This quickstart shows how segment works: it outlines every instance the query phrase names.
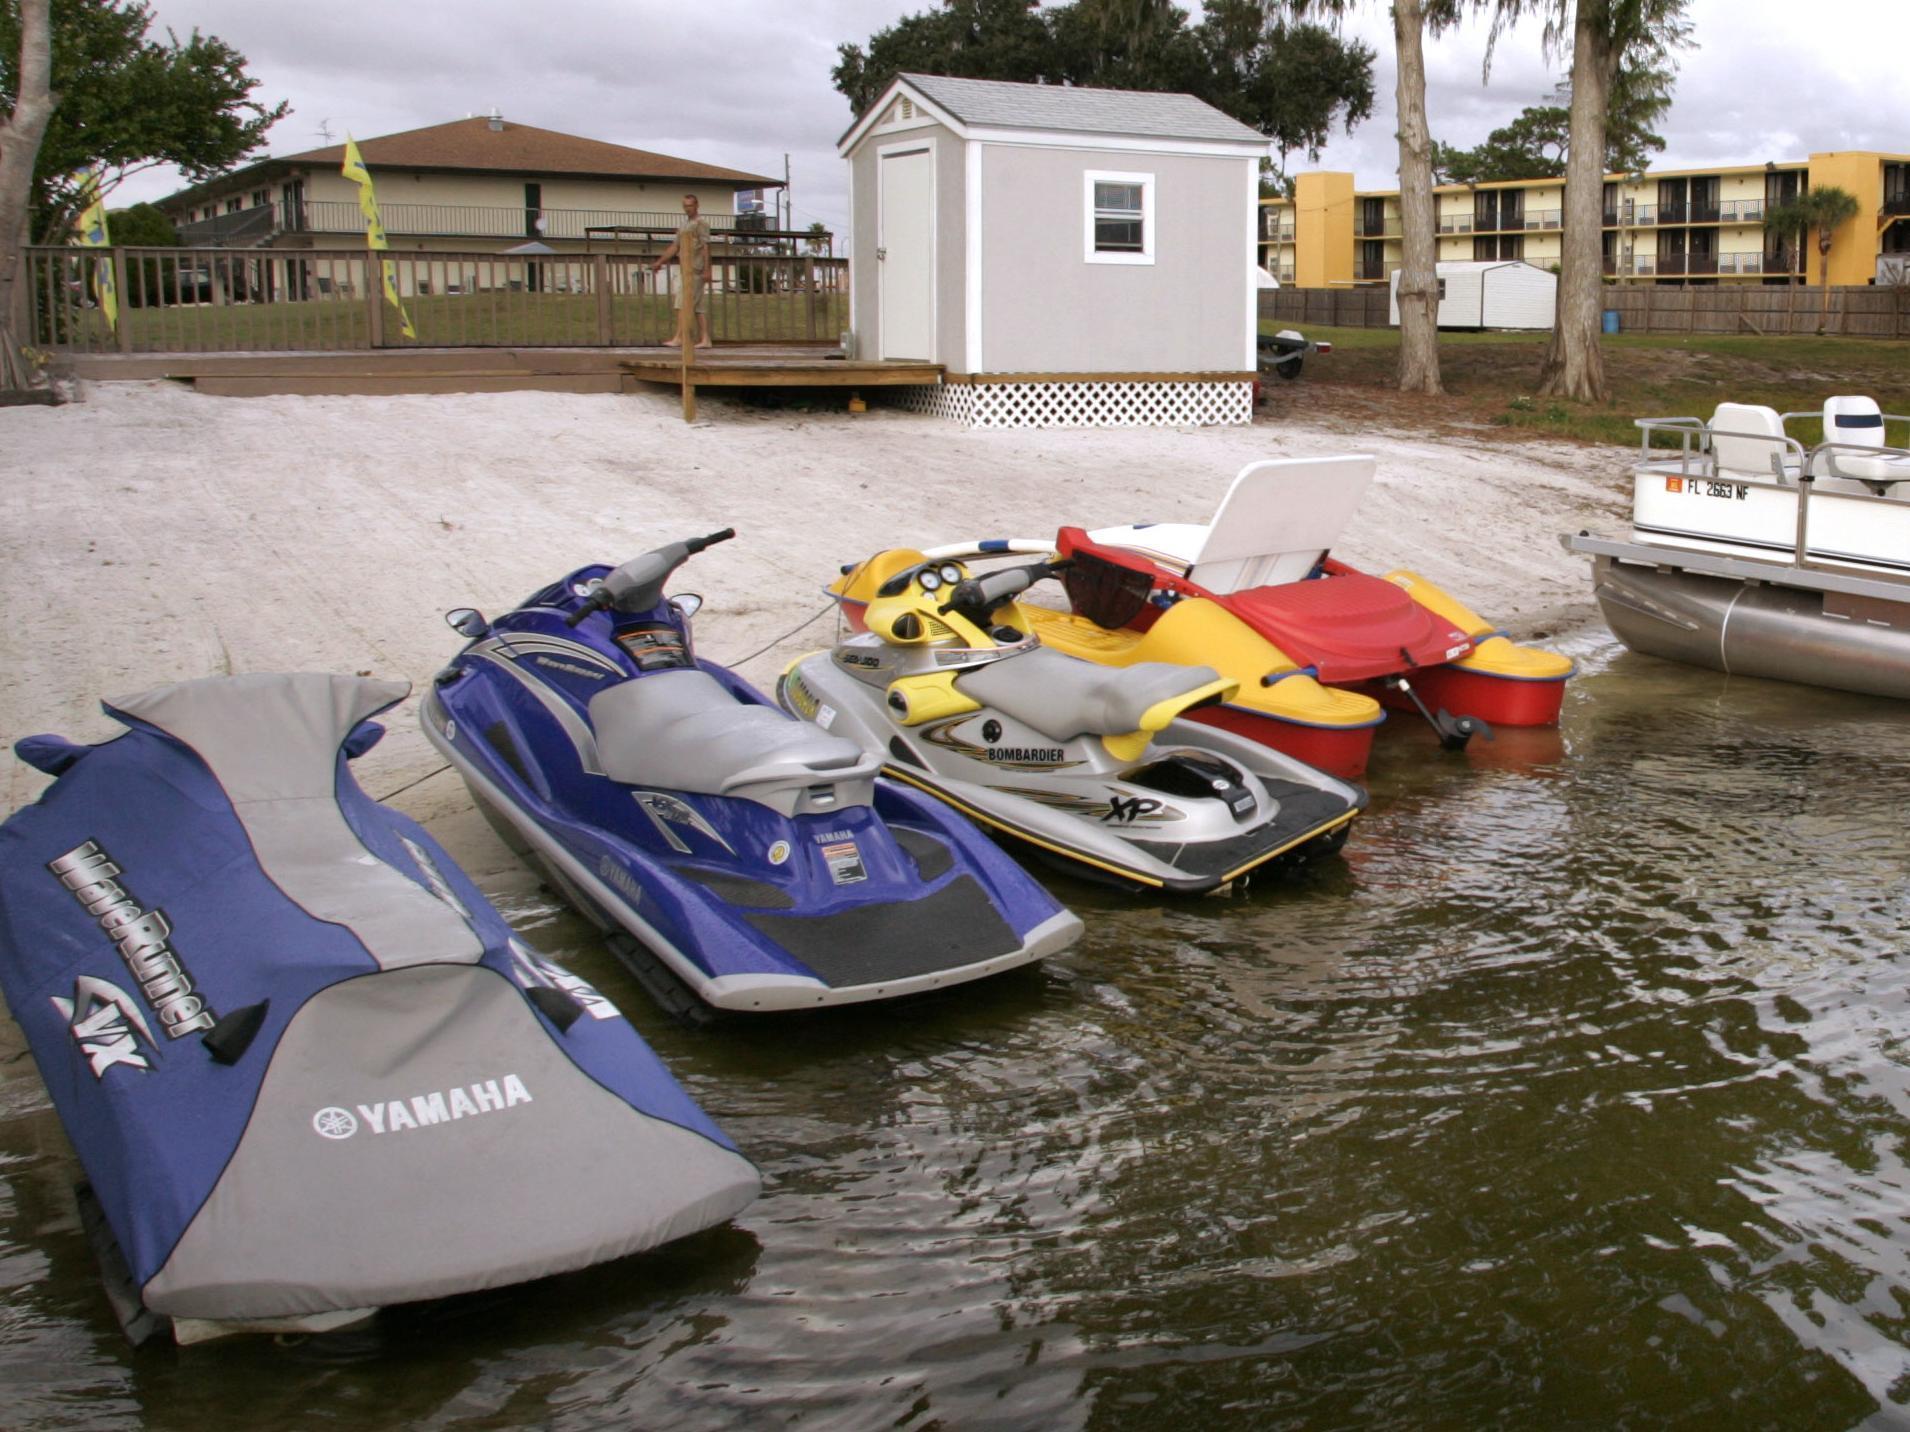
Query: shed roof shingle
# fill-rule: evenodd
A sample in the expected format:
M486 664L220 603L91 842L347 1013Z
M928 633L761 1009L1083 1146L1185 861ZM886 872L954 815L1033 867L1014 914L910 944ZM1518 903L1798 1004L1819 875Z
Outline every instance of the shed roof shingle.
M1023 83L907 73L898 76L965 124L989 127L1051 130L1152 138L1267 143L1264 135L1192 95Z

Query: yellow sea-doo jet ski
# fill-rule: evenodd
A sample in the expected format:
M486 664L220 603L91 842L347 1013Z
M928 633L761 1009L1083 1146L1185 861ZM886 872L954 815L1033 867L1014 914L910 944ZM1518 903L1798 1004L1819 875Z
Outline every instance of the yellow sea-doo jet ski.
M1209 668L1148 661L1116 667L1098 665L1043 647L1017 595L1059 569L1045 562L974 574L962 563L900 550L879 553L846 579L874 578L874 594L860 614L865 630L791 665L777 686L785 708L882 756L886 771L1074 869L1128 885L1190 893L1207 891L1276 862L1300 861L1337 850L1366 799L1363 790L1265 746L1183 718L1187 712L1235 697L1238 684Z

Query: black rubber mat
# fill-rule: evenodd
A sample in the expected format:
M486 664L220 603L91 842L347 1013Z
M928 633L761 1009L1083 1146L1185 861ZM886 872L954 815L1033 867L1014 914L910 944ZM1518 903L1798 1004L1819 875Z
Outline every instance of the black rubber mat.
M765 937L776 942L833 988L907 978L965 965L1015 951L1021 942L974 878L964 875L928 896L908 903L882 903L855 907L836 915L819 917L747 915L750 924Z
M891 828L897 842L916 864L924 882L933 882L953 866L953 856L947 845L940 840L923 832L897 825Z
M792 908L793 900L785 891L774 885L743 876L686 865L674 866L678 873L702 885L723 900L738 907L778 910Z

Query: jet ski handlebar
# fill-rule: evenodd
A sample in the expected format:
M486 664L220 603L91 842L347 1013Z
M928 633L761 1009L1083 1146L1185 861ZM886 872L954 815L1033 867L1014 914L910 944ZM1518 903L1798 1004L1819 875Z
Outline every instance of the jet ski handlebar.
M630 560L608 573L599 584L566 619L566 626L575 627L593 612L609 607L624 612L642 612L656 607L663 600L663 585L677 568L691 556L735 536L735 528L726 528L704 536L679 540Z
M999 606L1026 591L1037 582L1053 577L1066 565L1065 561L1037 563L992 571L978 577L966 578L951 589L943 610L953 610L983 621Z

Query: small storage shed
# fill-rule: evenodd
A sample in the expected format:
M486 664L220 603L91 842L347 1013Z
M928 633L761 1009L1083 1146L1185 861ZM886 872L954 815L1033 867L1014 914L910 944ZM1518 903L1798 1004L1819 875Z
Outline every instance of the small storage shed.
M1549 330L1554 325L1557 275L1520 260L1484 261L1442 261L1435 265L1440 288L1437 327L1444 328ZM1399 325L1398 271L1390 278L1389 321L1395 327Z
M850 169L851 326L858 358L926 359L944 365L946 381L936 388L902 389L906 404L978 426L1177 425L1249 421L1256 358L1258 165L1269 149L1264 136L1192 96L901 74L838 142Z

